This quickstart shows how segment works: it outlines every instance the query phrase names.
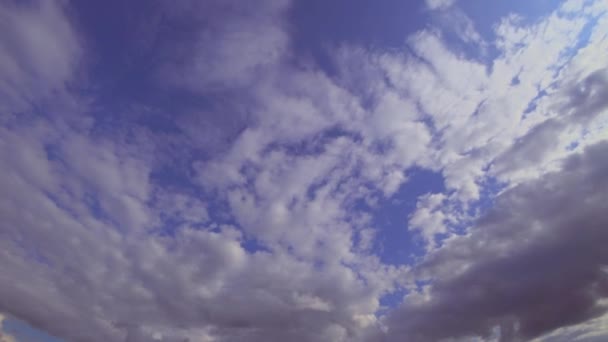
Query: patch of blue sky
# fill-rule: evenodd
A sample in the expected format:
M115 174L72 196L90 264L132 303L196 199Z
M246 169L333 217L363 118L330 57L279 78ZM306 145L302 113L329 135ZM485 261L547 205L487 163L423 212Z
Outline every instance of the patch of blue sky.
M268 247L259 240L246 234L245 235L242 239L241 238L240 244L243 249L248 253L253 254L260 252L269 252L270 250Z
M115 131L141 130L142 126L154 133L183 134L183 121L189 120L194 112L203 118L196 126L200 128L201 123L208 122L209 131L200 132L200 136L210 136L218 127L227 128L223 133L234 133L234 124L228 121L241 121L238 111L233 108L235 100L234 95L215 92L203 93L187 87L169 87L161 76L162 66L166 61L187 60L191 47L185 49L182 45L194 38L199 31L191 21L172 18L162 13L159 2L136 0L126 2L118 0L100 2L73 3L75 17L87 25L82 25L83 33L91 44L88 48L98 57L87 64L89 77L95 80L95 86L79 89L80 93L93 99L94 105L90 111L95 120L94 133L111 136ZM205 114L219 112L223 115Z
M541 89L537 94L528 104L522 115L522 119L525 119L528 115L532 113L536 110L538 106L538 102L544 97L548 95L548 93L545 89Z
M594 28L597 24L601 16L607 15L605 11L602 14L589 17L584 27L579 34L575 44L562 52L562 58L568 60L574 57L582 49L588 45ZM548 95L548 92L544 89L539 89L538 93L530 102L524 111L523 116L524 119L537 108L538 102L544 97ZM564 63L563 65L554 67L553 72L555 76L559 74L568 63ZM555 82L547 86L551 87L555 85Z
M373 248L375 253L379 256L382 262L392 265L414 264L426 251L424 242L418 234L408 229L408 220L416 209L418 198L423 195L430 193L441 193L445 191L444 179L441 173L419 168L412 168L407 174L408 180L392 197L380 200L377 206L372 211L372 225L378 229L375 244Z
M401 288L396 289L396 290L382 296L379 301L380 303L380 309L375 313L377 317L381 317L386 315L393 309L397 307L402 303L404 298L409 292L407 289Z
M331 75L335 73L331 52L331 48L346 45L363 46L371 50L403 49L409 35L428 26L429 13L425 9L425 2L421 0L410 1L390 0L369 1L365 0L339 0L333 1L311 0L295 2L291 15L293 41L295 50L297 55L311 58L325 71Z
M593 32L594 27L597 26L598 22L600 18L606 15L606 12L602 12L601 14L594 16L587 16L588 20L579 34L574 45L571 46L564 50L561 57L570 58L577 54L579 50L580 50L589 44L591 36Z
M89 39L90 47L98 57L89 67L96 80L106 94L113 97L124 96L125 99L143 96L149 99L153 99L149 92L149 85L154 84L149 79L154 75L149 72L154 63L160 62L170 51L155 50L156 44L160 44L167 40L176 39L175 35L171 36L163 36L164 31L172 28L168 25L152 25L161 19L156 11L158 4L140 0L135 0L126 2L118 0L109 0L102 2L73 3L74 12L79 20L87 25L82 25L83 32ZM150 25L149 30L145 25Z
M565 60L569 60L573 58L578 52L589 44L591 36L594 30L593 30L601 17L606 15L606 12L602 12L601 14L594 16L588 16L587 19L588 19L583 28L577 37L576 41L574 45L570 46L563 51L560 57ZM553 68L554 76L558 75L568 64L564 63Z
M570 151L574 151L580 146L580 142L578 141L572 141L567 147L566 145L566 150L572 152Z
M415 287L408 289L401 287L396 288L395 290L385 295L380 298L380 302L381 308L376 312L376 316L379 317L386 315L388 312L402 304L405 296L413 292L421 294L427 286L431 285L432 281L428 279L420 279L415 281Z
M209 219L212 224L205 223L196 224L188 223L188 228L201 229L207 230L215 232L220 232L222 225L228 225L240 231L243 235L241 241L241 246L249 253L255 253L259 251L268 251L268 248L259 240L252 236L242 229L231 213L229 205L221 195L212 190L206 190L200 186L193 182L190 167L189 165L166 165L161 168L157 168L151 176L153 182L166 189L172 189L177 193L184 192L199 199L205 204ZM185 221L182 218L173 216L163 216L161 219L162 225L151 232L154 234L169 237L175 237L184 226Z
M474 226L477 220L490 210L494 205L497 197L501 192L507 188L508 184L499 180L495 177L486 177L479 185L481 188L479 199L466 205L458 204L452 208L454 214L456 214L460 219L455 222L448 222L448 227L451 234L440 234L434 239L438 246L442 246L446 239L453 234L460 235L466 234L470 228Z
M497 24L507 16L511 14L517 15L521 19L520 24L524 26L531 24L544 17L549 13L559 7L563 2L563 0L543 0L531 1L527 0L495 1L490 4L485 0L460 0L456 3L472 21L476 30L484 41L491 42L495 41ZM492 67L491 62L501 54L496 45L490 44L483 49L479 49L479 46L464 46L464 50L469 57L473 57L481 60L486 63L489 69Z
M482 37L489 41L494 41L496 24L500 22L504 17L510 14L514 14L520 17L522 26L533 23L542 18L556 9L563 3L563 0L538 0L534 1L526 0L494 1L490 4L485 0L460 0L457 3L474 22L477 30Z
M600 15L588 17L588 20L578 36L575 44L565 50L564 55L569 56L574 56L580 50L589 44L591 36L592 36L593 30L598 23L600 18L608 14L606 12L602 12Z
M480 184L481 188L479 200L470 205L467 211L467 215L472 217L476 217L485 212L489 209L493 207L495 199L502 191L506 189L508 185L506 182L502 182L495 177L488 177Z

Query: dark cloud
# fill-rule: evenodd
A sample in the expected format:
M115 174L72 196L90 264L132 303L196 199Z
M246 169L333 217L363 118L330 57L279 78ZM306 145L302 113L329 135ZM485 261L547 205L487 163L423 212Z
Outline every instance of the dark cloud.
M566 88L566 100L561 109L564 110L572 116L572 121L577 120L579 123L586 124L608 107L608 69L604 68L593 72L589 75L579 82L574 82L571 86Z
M562 170L518 186L500 195L494 208L480 220L469 236L453 239L447 246L428 257L418 270L423 274L433 274L433 283L427 300L423 295L412 295L403 307L391 314L387 321L389 329L385 339L393 341L432 341L450 337L491 336L499 326L502 341L527 340L558 328L582 322L603 314L606 308L599 304L599 300L608 296L608 215L608 143L604 142L589 147L581 154L574 155L565 160Z

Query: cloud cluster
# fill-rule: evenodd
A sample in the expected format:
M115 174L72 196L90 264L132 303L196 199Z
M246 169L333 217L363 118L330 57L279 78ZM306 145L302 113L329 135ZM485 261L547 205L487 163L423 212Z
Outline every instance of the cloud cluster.
M508 340L531 338L602 315L606 296L605 207L608 182L606 134L608 78L602 56L608 49L606 6L601 1L567 2L552 14L526 26L517 16L507 16L495 29L496 41L484 42L464 12L445 24L467 36L460 42L448 42L441 30L431 28L411 34L402 51L372 51L352 45L331 49L332 74L292 52L288 25L289 0L266 0L249 5L234 1L152 2L150 21L136 23L131 43L160 57L145 65L147 99L109 92L96 91L94 80L83 77L90 46L76 19L79 13L63 2L0 2L0 127L0 310L69 341L330 341L435 340L475 336ZM439 172L445 181L445 193L423 194L404 229L421 236L429 251L417 266L384 263L377 249L382 228L371 217L380 204L396 195L415 168ZM469 231L478 206L492 179L506 184L494 207ZM386 294L408 292L399 309L381 305ZM468 58L460 47L469 44L494 52ZM430 9L450 7L453 1L428 1ZM119 99L134 103L125 109L104 102ZM562 333L583 335L586 327Z

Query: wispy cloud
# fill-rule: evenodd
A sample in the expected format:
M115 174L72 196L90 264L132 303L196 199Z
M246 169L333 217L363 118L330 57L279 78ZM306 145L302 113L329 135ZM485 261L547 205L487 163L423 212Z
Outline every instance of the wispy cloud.
M434 10L442 10L450 7L457 1L453 0L426 0L426 3L429 9Z
M17 110L28 110L33 103L61 95L65 90L66 85L71 79L83 53L83 49L79 38L64 13L64 6L59 2L44 2L16 3L9 1L3 4L0 14L2 21L2 46L2 51L0 55L0 98L2 103L0 110L5 113Z

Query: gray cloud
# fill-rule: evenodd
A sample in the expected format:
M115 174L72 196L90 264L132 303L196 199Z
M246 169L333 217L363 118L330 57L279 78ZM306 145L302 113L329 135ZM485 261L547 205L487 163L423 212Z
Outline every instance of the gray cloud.
M497 174L521 171L542 165L551 154L563 148L560 142L560 134L575 128L587 129L590 123L600 114L608 108L608 69L604 68L593 72L582 79L567 79L560 91L556 94L553 106L561 115L548 119L532 128L494 161L493 170Z
M582 322L602 314L607 310L598 300L608 297L608 251L605 247L608 240L608 165L608 143L604 142L589 147L581 154L574 155L565 160L562 170L540 179L521 184L498 197L496 204L479 222L469 236L453 239L443 248L428 257L419 270L420 274L433 275L433 284L426 299L423 294L410 296L402 308L391 314L387 321L389 329L386 340L428 341L451 337L491 336L496 327L500 327L501 341L527 340L558 328Z
M586 124L608 107L608 68L604 68L595 71L588 75L578 82L572 82L570 86L566 87L564 93L565 103L561 104L561 110L569 114L573 123L577 122L581 124Z
M80 39L67 18L62 1L32 2L19 2L10 0L0 3L0 111L7 113L29 109L35 103L54 97L65 95L65 87L79 64L83 51Z

